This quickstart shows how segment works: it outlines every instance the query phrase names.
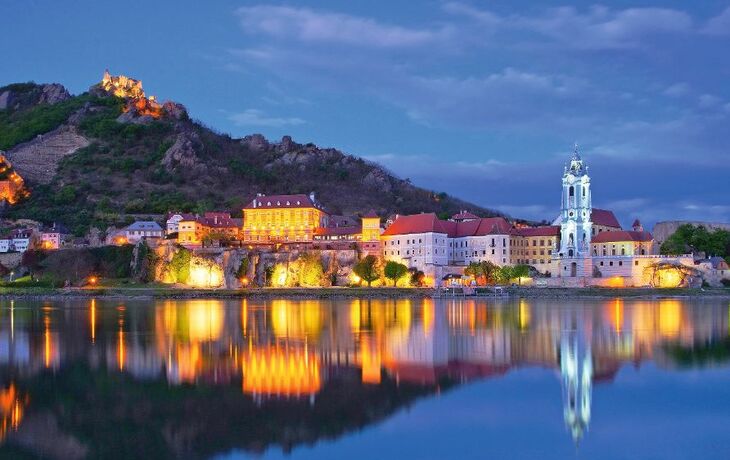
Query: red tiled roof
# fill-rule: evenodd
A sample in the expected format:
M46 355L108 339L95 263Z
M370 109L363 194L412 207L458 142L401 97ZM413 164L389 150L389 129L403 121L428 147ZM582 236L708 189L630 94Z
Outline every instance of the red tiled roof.
M595 224L604 226L613 227L619 229L621 228L620 224L612 211L595 208L592 208L591 221Z
M450 217L452 220L456 220L475 219L479 219L479 217L470 212L466 211L462 211Z
M309 195L303 194L294 194L290 195L264 195L255 197L244 209L263 208L304 208L313 207L319 209L323 209L321 205L315 201L312 200Z
M591 239L592 243L624 242L630 241L641 242L647 242L652 240L653 238L650 232L644 231L639 232L635 231L630 231L619 230L615 231L610 231L600 232Z
M529 237L534 237L541 236L550 237L548 236L557 237L560 232L560 226L541 226L539 227L529 227L521 228L517 229L515 233L520 236Z
M450 237L480 236L492 234L509 234L511 230L511 226L503 217L484 218L463 222L443 221L437 218L436 214L432 213L404 216L400 216L387 228L383 234L385 236L419 233L429 233L429 232L446 234Z
M395 220L384 232L383 236L397 235L419 233L426 233L431 232L448 234L448 232L434 213L426 213L403 216L398 216Z

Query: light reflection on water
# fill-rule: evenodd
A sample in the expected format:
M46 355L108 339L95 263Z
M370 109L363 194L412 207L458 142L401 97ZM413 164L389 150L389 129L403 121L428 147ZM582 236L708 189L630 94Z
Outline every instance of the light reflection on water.
M525 300L501 301L467 300L437 301L429 299L280 300L265 301L243 300L178 300L122 302L105 300L37 302L0 301L0 453L29 453L60 458L125 456L132 457L198 457L287 452L317 458L342 456L337 449L370 437L373 446L389 442L381 426L406 430L424 420L418 405L426 400L438 405L436 417L453 411L479 417L476 407L501 399L489 383L515 379L514 389L535 378L533 394L544 393L562 406L562 414L540 409L521 415L523 424L550 427L562 424L562 434L540 442L556 448L554 458L560 458L566 446L592 451L608 435L590 430L601 414L594 411L597 386L620 389L617 378L622 368L656 369L638 374L644 385L660 385L656 370L673 375L720 370L726 378L730 354L729 305L721 300L690 303L674 300L643 301L623 300L554 302ZM464 458L481 457L470 450L475 440L436 430L415 437L403 436L398 442L406 450L409 442L427 443L434 437L451 444L449 452ZM466 403L451 403L436 397L446 393L458 395L469 387L485 389ZM353 456L369 457L367 447L359 446ZM624 420L629 424L635 414L624 413ZM510 453L520 456L518 445Z

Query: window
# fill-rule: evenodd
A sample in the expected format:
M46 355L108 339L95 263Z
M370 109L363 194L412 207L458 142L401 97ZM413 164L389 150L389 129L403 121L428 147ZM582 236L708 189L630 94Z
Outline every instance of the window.
M634 262L635 266L638 266L639 264L638 260Z
M622 266L622 261L619 261L618 264L620 266Z
M610 261L609 264L611 266L613 266L613 261Z
M532 243L532 245L533 247L537 245L537 240L533 240Z
M602 260L600 263L600 266L603 266L604 264L604 263Z

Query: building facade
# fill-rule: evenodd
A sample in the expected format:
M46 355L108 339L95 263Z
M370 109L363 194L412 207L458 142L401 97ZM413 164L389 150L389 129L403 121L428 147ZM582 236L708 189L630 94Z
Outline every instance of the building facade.
M322 205L316 200L314 193L308 195L303 194L287 195L275 195L267 196L259 193L243 210L243 217L242 240L247 243L257 244L278 243L312 242L317 229L327 227L329 215Z

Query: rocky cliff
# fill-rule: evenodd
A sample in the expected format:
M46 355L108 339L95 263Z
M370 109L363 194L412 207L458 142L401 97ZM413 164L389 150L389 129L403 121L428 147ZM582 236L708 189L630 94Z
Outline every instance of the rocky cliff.
M61 85L19 84L0 88L2 105L0 111L0 149L8 150L8 156L33 190L32 198L10 210L11 215L64 223L78 234L86 233L90 225L100 228L128 222L130 214L149 213L161 214L171 209L197 211L208 209L229 209L235 214L257 193L315 193L332 213L361 213L373 208L382 216L394 213L436 212L447 215L464 208L488 217L494 212L435 191L418 187L375 164L332 148L322 148L310 143L297 143L287 135L276 143L256 134L237 139L218 133L189 119L184 106L173 102L159 103L142 92L141 82L104 76L106 81L93 85L87 93L72 97Z

